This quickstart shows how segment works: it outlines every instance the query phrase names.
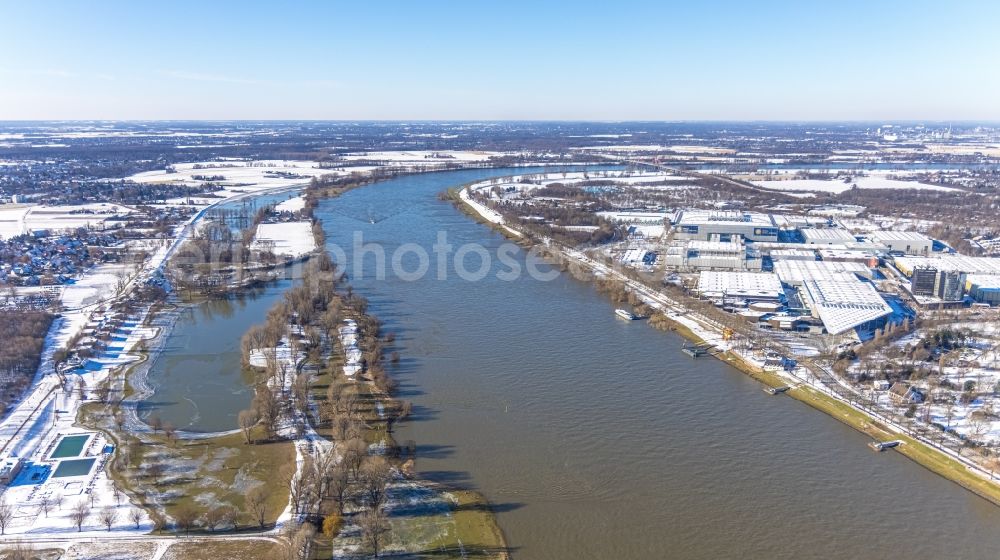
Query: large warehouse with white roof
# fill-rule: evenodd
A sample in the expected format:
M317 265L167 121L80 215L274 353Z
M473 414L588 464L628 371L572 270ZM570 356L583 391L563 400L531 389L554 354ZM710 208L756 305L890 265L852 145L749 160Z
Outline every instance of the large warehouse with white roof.
M707 241L734 241L740 238L752 241L777 241L779 228L772 217L767 214L753 212L688 209L679 211L674 220L675 226L674 239L693 239Z
M809 228L800 230L805 244L810 245L841 245L847 243L852 243L856 241L853 235L847 230L838 228Z
M905 231L878 231L871 234L872 241L885 246L891 251L908 255L927 255L931 253L933 245L933 240L924 235L917 232Z
M860 281L820 280L809 280L804 283L801 292L813 316L822 320L827 331L832 334L841 334L853 329L862 328L873 330L881 325L886 317L892 314L893 310L870 283Z
M931 257L909 256L894 257L893 263L898 270L908 277L912 275L914 270L918 268L930 268L940 271L946 271L963 272L967 274L1000 274L1000 259L987 257L974 257L956 254L943 254Z
M854 262L840 262L793 260L781 260L774 262L774 271L784 283L794 286L799 286L808 280L857 280L858 275L869 279L872 274L870 269L863 264Z
M665 265L673 270L688 271L713 270L742 271L759 271L762 267L762 263L759 253L751 248L739 242L728 242L693 240L679 241L667 248L665 256Z
M702 271L699 276L697 291L704 297L715 299L735 298L753 300L779 300L784 294L780 281L774 273Z

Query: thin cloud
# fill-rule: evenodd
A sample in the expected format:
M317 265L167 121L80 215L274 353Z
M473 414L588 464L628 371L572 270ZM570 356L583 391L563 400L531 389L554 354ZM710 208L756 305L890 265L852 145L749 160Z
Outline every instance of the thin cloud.
M171 78L182 80L204 82L246 85L257 85L281 87L286 86L311 87L338 88L342 86L341 82L334 80L321 78L300 80L261 80L221 74L192 72L171 70L160 73Z
M8 67L0 67L0 73L8 73L38 76L51 77L66 79L75 79L91 77L106 81L111 81L116 80L116 76L105 73L100 73L78 72L61 69L55 69L51 68L47 69L16 69Z
M249 79L219 74L197 73L198 72L173 71L164 71L163 74L169 77L182 80L239 84L252 84L259 85L265 83L258 80Z
M32 74L62 78L80 78L80 73L69 71L61 69L36 69L31 71Z

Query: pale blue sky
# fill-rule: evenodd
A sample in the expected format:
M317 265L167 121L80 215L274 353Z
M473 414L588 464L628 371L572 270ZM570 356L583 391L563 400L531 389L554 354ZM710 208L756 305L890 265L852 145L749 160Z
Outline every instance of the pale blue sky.
M564 2L528 1L288 2L0 1L0 119L363 119L776 120L1000 120L1000 1L678 2Z

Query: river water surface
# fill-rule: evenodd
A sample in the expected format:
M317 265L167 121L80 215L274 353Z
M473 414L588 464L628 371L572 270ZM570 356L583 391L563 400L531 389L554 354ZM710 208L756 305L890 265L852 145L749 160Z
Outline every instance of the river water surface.
M1000 549L1000 509L894 453L872 453L866 437L793 399L765 395L760 385L717 360L689 358L680 352L682 340L638 322L616 320L613 306L587 284L563 275L552 281L501 281L491 274L481 281L437 280L434 271L419 280L375 279L372 255L349 281L396 336L403 363L395 374L402 384L401 397L414 401L415 418L400 428L396 438L418 442L418 469L428 478L481 490L494 505L516 559L583 558L996 558ZM350 266L354 232L392 252L403 243L418 243L429 252L442 231L451 244L478 243L494 251L505 239L435 197L443 189L484 177L521 172L513 170L476 170L409 176L357 189L321 204L317 213L325 228L329 245L344 248Z
M212 432L238 429L237 418L239 411L248 407L253 397L252 377L242 370L240 345L243 334L254 324L263 323L269 310L292 284L293 279L283 279L232 297L212 300L182 309L181 314L167 338L162 352L154 358L147 377L154 394L140 403L139 415L146 420L154 414L179 429L194 432ZM295 269L289 268L286 273L294 276Z

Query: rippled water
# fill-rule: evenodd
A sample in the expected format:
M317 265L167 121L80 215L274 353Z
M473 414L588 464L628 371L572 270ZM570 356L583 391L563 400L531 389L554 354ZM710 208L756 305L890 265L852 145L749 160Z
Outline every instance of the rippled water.
M264 321L268 311L292 284L292 280L281 280L237 297L209 301L185 309L168 336L163 352L157 356L150 369L148 379L155 393L140 404L140 415L148 419L152 414L182 430L205 433L238 429L237 416L240 410L248 407L253 396L250 380L241 369L240 340L250 326Z
M367 272L350 278L355 290L370 298L371 308L397 335L403 362L395 374L402 382L402 395L415 403L415 418L400 429L397 437L418 442L418 467L427 477L480 490L497 506L500 523L517 558L994 558L1000 550L1000 509L894 453L872 453L866 437L790 398L767 396L758 384L717 360L687 358L677 336L656 331L639 321L626 323L613 317L613 306L588 285L563 275L548 283L525 278L507 283L491 276L479 282L435 279L433 274L419 281L376 280L371 273L375 258L367 258ZM356 190L322 204L318 210L330 243L349 250L355 231L391 250L412 241L429 249L442 230L455 245L475 241L495 250L505 240L434 197L442 189L487 176L513 172L478 170L404 177Z

